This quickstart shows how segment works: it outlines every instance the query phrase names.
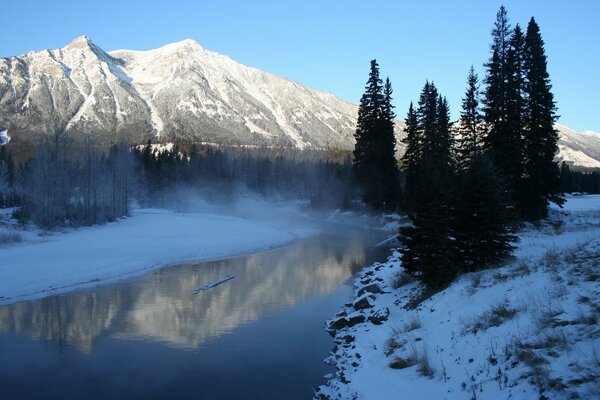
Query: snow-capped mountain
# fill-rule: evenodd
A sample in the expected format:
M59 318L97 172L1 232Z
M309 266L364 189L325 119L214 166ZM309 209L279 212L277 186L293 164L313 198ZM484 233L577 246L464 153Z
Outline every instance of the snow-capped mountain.
M77 134L88 133L113 139L122 137L136 141L158 137L165 141L180 138L223 144L317 147L353 148L357 105L343 101L328 93L309 89L291 80L239 64L230 58L205 49L193 40L186 40L147 51L121 50L106 52L83 35L61 49L30 52L19 57L0 58L0 130L17 143L64 130ZM576 165L600 168L600 134L581 134L558 124L561 139L559 159L570 161ZM399 140L403 136L402 123L397 122Z
M559 133L559 153L557 158L562 161L563 160L574 165L587 168L600 168L600 133L593 132L589 131L580 133L560 124L556 124L555 127Z
M173 138L187 138L224 144L251 144L326 147L349 147L355 125L356 106L338 99L330 94L308 89L293 81L239 64L227 57L204 49L193 40L186 40L148 51L120 50L106 53L86 37L79 37L62 49L31 52L22 56L0 59L0 128L6 127L13 138L63 130L100 134Z

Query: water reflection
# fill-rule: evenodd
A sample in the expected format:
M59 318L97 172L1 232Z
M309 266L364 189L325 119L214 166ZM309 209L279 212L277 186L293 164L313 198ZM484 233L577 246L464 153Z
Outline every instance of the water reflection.
M352 231L344 234L326 234L282 248L248 256L162 269L143 278L119 284L0 307L0 333L23 335L35 339L71 345L85 353L93 352L94 341L100 337L109 337L117 339L160 341L181 348L196 348L208 340L264 315L295 304L305 299L326 294L332 291L368 261L366 256L375 238L362 232ZM229 274L236 275L235 279L196 295L192 290Z

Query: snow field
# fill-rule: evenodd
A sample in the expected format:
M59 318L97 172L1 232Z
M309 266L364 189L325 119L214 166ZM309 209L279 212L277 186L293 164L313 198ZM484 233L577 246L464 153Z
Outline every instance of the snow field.
M553 209L550 218L537 227L527 226L521 232L515 260L502 267L464 275L445 290L414 306L421 290L420 285L403 275L398 252L394 253L386 263L373 265L364 269L357 279L355 298L325 326L335 332L335 347L327 361L335 365L338 373L316 393L315 398L332 399L533 399L600 398L600 206L600 196L569 197L564 210ZM369 315L388 311L388 318L378 324L369 321ZM365 295L369 298L367 306L365 301L359 302Z

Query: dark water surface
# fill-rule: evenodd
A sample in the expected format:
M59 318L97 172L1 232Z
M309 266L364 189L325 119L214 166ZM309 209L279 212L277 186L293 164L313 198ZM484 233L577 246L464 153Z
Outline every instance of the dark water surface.
M111 285L0 307L0 399L310 399L314 388L324 382L323 375L333 370L322 363L334 343L323 329L324 320L336 313L351 294L350 277L363 266L377 260L385 260L388 249L372 247L382 236L374 232L350 229L343 232L327 233L278 249L246 256L160 269L144 277ZM195 295L193 290L229 274L236 275L234 279Z

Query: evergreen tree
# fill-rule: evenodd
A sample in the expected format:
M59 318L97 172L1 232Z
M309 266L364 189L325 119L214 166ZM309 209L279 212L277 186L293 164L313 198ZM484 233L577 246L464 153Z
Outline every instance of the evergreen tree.
M504 180L509 183L512 196L517 199L521 180L523 152L520 127L522 118L514 116L520 115L522 101L521 84L522 71L519 65L522 53L522 33L518 26L511 36L510 25L508 21L506 9L502 6L498 12L492 35L492 55L490 61L486 64L487 72L485 80L484 119L488 127L488 131L484 141L484 148Z
M521 213L525 218L536 220L546 216L548 209L548 201L553 200L561 205L562 199L557 196L559 171L558 164L553 160L558 149L558 135L553 125L557 117L547 66L547 61L539 27L532 17L527 28L525 40L525 58L526 80L525 90L527 95L525 120L526 126L524 137L524 177L522 206Z
M439 288L451 281L457 275L453 257L455 244L452 237L451 229L452 212L451 208L453 169L450 150L451 142L448 108L446 100L439 95L433 83L426 82L419 99L419 107L415 113L411 104L407 118L407 154L403 158L407 181L405 192L411 203L410 216L413 222L413 227L401 228L399 239L402 244L402 260L404 268L431 287Z
M461 113L460 124L457 129L459 136L457 140L456 155L457 166L463 171L466 167L468 162L480 154L481 150L484 133L483 124L483 117L480 110L478 77L471 65L467 81L467 88L465 96L462 100L462 109Z
M437 100L436 128L434 131L434 135L429 142L432 142L429 146L432 150L432 154L435 158L437 163L439 163L440 171L443 171L446 175L451 176L454 172L454 166L452 154L452 148L454 147L453 140L451 133L451 127L449 111L449 107L446 98L440 95Z
M487 156L483 154L478 154L469 160L465 168L460 175L455 201L455 214L453 230L455 234L457 249L457 258L463 272L473 271L499 262L508 257L514 248L512 243L518 240L510 228L510 223L513 218L510 198L507 193L502 187L502 181L493 165Z
M411 101L405 121L405 126L404 131L406 135L402 142L405 144L405 152L401 159L402 167L405 177L405 188L404 195L406 211L410 214L412 211L412 206L415 201L412 197L418 185L419 174L418 173L419 164L422 158L423 152L423 143L422 132L419 127L417 114Z
M352 171L354 180L362 190L364 201L376 210L393 210L397 207L399 200L399 188L398 171L395 156L394 116L392 102L392 91L391 84L387 78L385 87L379 76L379 67L376 60L372 60L369 77L359 107L357 125L355 136L356 141L354 150Z
M560 191L563 193L571 193L573 190L572 174L568 165L565 161L562 161L560 168Z

